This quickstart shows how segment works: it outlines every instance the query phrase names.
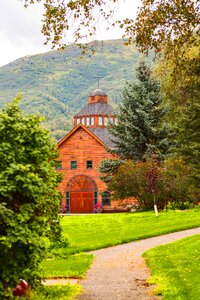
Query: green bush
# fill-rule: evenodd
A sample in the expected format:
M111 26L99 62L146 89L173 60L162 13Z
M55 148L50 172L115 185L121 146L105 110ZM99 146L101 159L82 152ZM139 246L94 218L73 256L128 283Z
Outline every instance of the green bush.
M176 202L173 203L169 202L166 207L166 209L178 209L182 210L195 208L194 207L194 203L193 203L189 201L185 201L185 202L176 203Z
M66 248L70 247L70 243L68 238L62 236L61 238L56 241L51 243L49 247L49 250L55 249Z
M161 183L164 195L167 200L168 205L170 203L172 208L182 209L186 209L194 207L194 203L198 198L198 194L195 194L195 186L193 178L193 171L192 167L187 164L180 158L174 158L166 160L161 171L162 181Z
M110 191L113 192L113 198L122 200L129 197L136 197L142 209L152 209L155 202L159 208L162 209L166 207L169 202L171 207L183 209L191 206L196 201L191 173L192 173L191 167L186 164L180 159L169 159L164 162L159 162L155 163L154 161L140 162L128 161L121 165L109 184Z
M54 222L58 217L60 199L60 195L56 188L60 179L59 175L55 171L55 164L57 157L57 152L54 141L50 138L48 131L40 126L41 119L37 116L31 115L23 115L18 106L18 99L9 104L7 108L0 113L0 220L0 264L1 268L0 279L0 298L3 299L11 293L11 289L17 284L20 278L25 279L33 288L39 284L41 280L41 275L39 265L45 254L45 237L49 235L52 228L59 228L59 222Z

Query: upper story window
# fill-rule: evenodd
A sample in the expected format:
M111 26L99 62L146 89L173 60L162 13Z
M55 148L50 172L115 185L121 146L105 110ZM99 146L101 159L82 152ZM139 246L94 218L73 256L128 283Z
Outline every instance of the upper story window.
M76 122L77 125L80 124L80 118L78 118L77 117Z
M77 168L77 161L75 160L71 160L70 165L71 170L76 170Z
M89 126L90 124L90 118L88 117L86 117L86 125Z
M99 125L103 125L103 118L99 116L98 119L98 123Z
M81 124L82 123L84 126L85 124L85 118L82 118Z
M93 167L93 165L92 160L87 160L86 163L86 169L92 169Z
M94 125L94 117L91 117L91 125Z
M56 162L56 168L55 166L56 170L62 170L62 162L63 161L59 160L57 161Z

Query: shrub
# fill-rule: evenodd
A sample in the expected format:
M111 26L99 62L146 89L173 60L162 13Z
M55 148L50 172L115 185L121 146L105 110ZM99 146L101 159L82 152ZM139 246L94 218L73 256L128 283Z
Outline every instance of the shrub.
M70 247L70 243L68 238L66 237L61 237L58 241L52 242L49 247L49 250L55 249L66 248Z
M166 160L161 171L162 181L161 183L164 196L167 200L167 203L171 203L172 208L184 209L191 208L196 200L198 196L195 192L195 186L193 183L193 175L192 177L193 172L192 167L187 164L180 158L173 158Z
M12 288L16 286L20 278L24 279L33 287L37 286L41 280L41 275L39 265L45 254L45 237L48 236L52 228L59 234L59 226L58 215L60 199L60 195L56 188L60 179L59 175L55 170L57 156L57 152L54 141L50 138L48 131L40 126L41 119L37 116L31 115L25 115L19 110L18 99L7 106L0 114L0 221L0 264L1 268L0 281L0 298L3 299L10 295Z
M158 208L163 209L169 202L176 207L182 208L190 206L195 200L195 196L193 190L192 179L190 175L191 171L191 167L187 165L180 159L169 159L161 163L155 161L139 162L128 161L121 165L109 184L109 189L113 192L113 197L116 199L124 199L128 197L136 197L142 209L152 209L155 203L157 204Z

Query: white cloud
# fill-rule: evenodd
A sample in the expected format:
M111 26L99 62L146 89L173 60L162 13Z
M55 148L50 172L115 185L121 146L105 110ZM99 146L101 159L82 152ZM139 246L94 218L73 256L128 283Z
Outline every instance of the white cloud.
M28 55L35 54L47 51L49 49L44 49L46 48L42 46L42 43L36 45L33 41L33 40L23 36L19 37L13 43L13 39L11 39L2 31L0 31L0 45L1 43L0 52L0 66L4 65L20 57L22 57Z
M26 55L34 54L50 50L50 47L43 46L45 39L41 32L42 6L38 4L31 6L27 9L25 9L21 1L15 0L1 0L0 21L0 65L3 65L13 60Z
M31 36L33 40L37 41L42 39L42 35L40 32L41 28L41 24L42 14L43 10L41 4L36 4L31 6L27 9L24 7L22 2L17 0L1 0L0 21L0 29L4 31L10 38L12 38L14 42L19 38L23 36Z

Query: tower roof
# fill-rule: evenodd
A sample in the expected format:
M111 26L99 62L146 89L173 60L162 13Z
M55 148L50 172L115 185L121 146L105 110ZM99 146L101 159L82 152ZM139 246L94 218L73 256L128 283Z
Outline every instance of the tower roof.
M103 90L99 89L95 89L92 93L91 96L107 96L107 95Z
M114 113L114 112L111 106L108 104L101 102L96 102L98 103L93 103L89 104L86 106L79 112L74 116L78 116L76 117L80 116L95 115L113 115Z

